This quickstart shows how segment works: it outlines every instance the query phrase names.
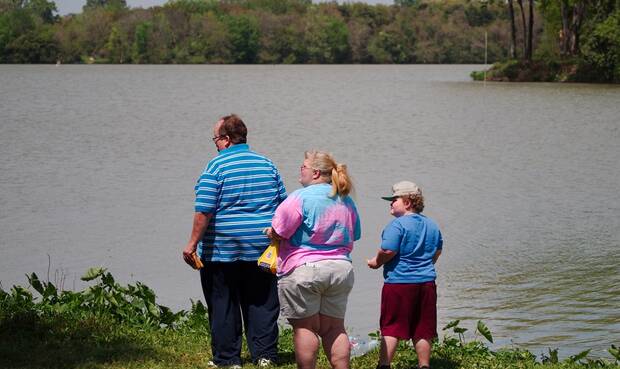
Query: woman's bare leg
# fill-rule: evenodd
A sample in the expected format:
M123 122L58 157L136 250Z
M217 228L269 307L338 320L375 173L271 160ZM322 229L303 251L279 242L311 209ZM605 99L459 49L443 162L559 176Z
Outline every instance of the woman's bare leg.
M320 320L320 327L319 334L322 339L323 349L333 369L349 369L350 357L350 344L347 333L344 326L344 319L341 319L319 314Z
M310 317L301 319L289 319L289 323L293 326L294 338L295 356L298 369L313 369L316 367L316 363L319 345L319 339L317 333L320 327L319 320L319 315L316 314Z

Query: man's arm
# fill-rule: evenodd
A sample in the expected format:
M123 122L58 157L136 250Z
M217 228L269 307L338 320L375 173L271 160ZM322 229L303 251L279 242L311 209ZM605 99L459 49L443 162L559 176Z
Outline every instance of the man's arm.
M377 269L383 265L391 260L397 253L393 251L389 250L379 249L376 256L372 259L368 260L367 261L368 266L372 269Z
M186 263L191 266L193 263L192 255L196 250L198 242L201 240L212 217L212 214L206 213L196 212L194 216L193 225L189 241L183 251L183 258Z

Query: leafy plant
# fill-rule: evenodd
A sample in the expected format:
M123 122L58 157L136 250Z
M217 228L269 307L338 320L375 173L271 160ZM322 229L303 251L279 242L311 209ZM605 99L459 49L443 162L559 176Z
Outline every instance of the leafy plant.
M205 368L211 358L208 349L210 337L207 308L201 301L191 301L191 309L175 313L157 303L155 293L142 283L120 285L105 268L90 268L81 279L92 284L83 291L63 291L52 283L41 281L35 273L27 276L31 289L17 286L6 292L0 287L0 367L39 368L54 366L72 368L102 367L112 369L132 367L138 369L155 368ZM550 349L539 363L531 352L517 348L505 348L494 351L478 340L466 341L465 336L468 329L460 326L462 320L453 320L442 328L458 336L448 334L441 340L433 341L431 365L437 368L541 369L547 367L558 369L602 368L619 369L620 349L613 344L608 351L615 359L615 364L605 359L589 359L587 350L560 361L557 349ZM296 366L292 329L286 328L279 332L280 369L292 369ZM415 367L417 363L417 356L411 342L400 342L392 367L397 369ZM351 369L363 369L376 366L379 350L372 350L366 354L352 359ZM490 329L481 321L477 321L474 337L480 335L490 342L494 342ZM316 367L330 367L327 358L321 353ZM380 339L379 331L368 334L371 339ZM244 343L243 360L251 360Z
M580 362L582 359L586 358L589 353L590 353L591 349L589 349L584 351L583 351L575 355L571 356L567 359L568 362L573 363Z
M493 343L493 338L491 333L489 329L483 322L479 320L477 323L477 332L478 332L490 342Z
M468 331L468 329L467 328L463 328L459 326L460 322L460 320L455 320L450 322L442 329L445 330L452 329L454 333L458 334L461 345L462 344L464 343L464 333Z
M545 364L559 364L558 349L550 349L549 347L548 351L549 355L542 354L542 363Z
M610 349L608 349L608 352L617 360L615 361L620 361L620 348L612 344Z

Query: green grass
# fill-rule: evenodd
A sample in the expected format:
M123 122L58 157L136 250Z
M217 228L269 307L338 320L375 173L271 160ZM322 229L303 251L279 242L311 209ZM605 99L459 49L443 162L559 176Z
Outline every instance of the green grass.
M29 277L30 285L40 296L35 298L30 290L15 285L8 293L0 288L0 368L104 368L108 369L133 368L208 368L208 362L211 358L210 339L206 309L201 303L192 302L191 311L174 313L155 302L155 293L142 284L120 286L104 269L91 269L83 279L100 282L81 292L58 291L51 283L40 282L34 273ZM467 329L459 327L459 320L444 326L445 338L434 345L431 366L436 369L479 368L558 368L620 368L616 360L589 359L586 353L560 361L554 349L540 361L528 351L514 349L493 351L480 341L466 341L464 335ZM280 361L277 368L295 368L291 329L282 328L279 341ZM401 342L392 366L396 369L414 368L417 364L416 356L411 346ZM378 360L378 351L374 350L365 355L352 359L351 368L374 368ZM479 321L475 333L492 342L491 332ZM242 357L245 368L253 368L245 344ZM322 353L319 357L318 368L330 368L326 358ZM620 354L616 347L612 347L609 352L618 360Z

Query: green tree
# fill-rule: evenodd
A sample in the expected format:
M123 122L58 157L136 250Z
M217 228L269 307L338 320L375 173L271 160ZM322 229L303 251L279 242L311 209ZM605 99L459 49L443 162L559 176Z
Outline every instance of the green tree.
M113 26L107 41L106 46L107 55L109 63L116 63L123 64L127 60L128 54L128 49L127 38L117 26Z
M56 4L52 1L42 0L29 0L25 5L25 9L30 9L33 13L39 17L46 23L53 23L58 20Z
M257 59L260 43L260 34L257 21L254 17L247 15L239 15L235 16L229 16L225 18L225 22L228 28L228 32L232 49L234 61L236 63L254 63Z
M608 82L620 83L620 9L618 9L602 22L597 24L592 32L587 38L583 48L583 55L587 70L592 71L589 80L596 80Z
M86 41L85 42L86 33L85 31L86 27L84 23L85 21L83 15L62 18L56 26L55 37L58 43L59 49L59 57L58 59L65 63L81 62L84 52Z
M106 8L112 10L122 10L127 8L126 0L86 0L86 4L83 7L83 11L86 11L98 8Z
M495 14L488 7L488 5L485 1L480 3L472 3L468 4L465 8L465 14L467 21L468 25L472 27L478 27L485 26L492 22L495 18Z
M403 12L398 15L397 19L374 36L370 41L368 48L369 53L372 57L373 62L380 63L411 63L416 61L415 50L416 39L413 24L413 14Z
M232 3L237 3L248 9L259 9L270 12L270 13L279 15L296 12L300 13L304 12L312 4L312 0L231 0L228 1Z
M218 11L220 7L218 0L170 0L163 6L166 8L181 9L187 14L203 14L209 12Z
M260 63L283 63L287 64L304 62L306 58L306 53L304 43L304 28L303 19L299 14L295 13L284 15L279 15L268 13L262 13L260 16L260 49L258 57Z
M152 19L152 27L148 39L148 55L147 59L148 63L159 64L173 62L172 58L173 54L172 51L174 47L174 37L175 35L166 16L162 13L158 12Z
M233 56L232 45L228 31L228 27L223 20L220 20L218 16L212 12L208 12L204 15L197 13L191 14L188 25L189 35L186 39L179 40L173 50L177 62L190 63L211 63L218 64L235 62Z
M394 0L394 4L398 6L406 6L404 7L412 6L416 5L418 2L418 0Z
M42 0L0 0L0 14L6 13L20 9L22 9L30 11L32 15L39 17L43 22L52 23L58 21L56 4L52 1Z
M373 35L373 30L367 23L362 20L355 19L348 22L347 26L349 33L349 45L351 56L351 62L356 63L367 63L372 61L371 57L368 50L368 46Z
M13 41L22 35L32 31L35 27L35 22L29 11L22 9L12 9L0 14L0 62L11 62L12 56L9 48L8 47Z
M46 63L55 61L58 52L58 48L50 25L45 23L33 9L30 2L20 1L9 4L5 2L3 6L8 10L0 14L0 62L9 63Z
M308 22L305 37L308 56L308 61L312 63L339 63L347 61L349 57L348 29L345 23L340 19L328 14L317 14L307 18Z
M58 49L57 44L49 27L45 27L35 31L30 31L20 35L7 44L5 50L10 56L8 62L15 63L51 63L57 61Z
M148 59L148 50L149 38L152 27L152 23L149 21L138 24L136 27L132 52L132 59L134 63L146 63Z
M101 56L100 53L104 51L113 24L114 16L113 12L104 8L95 8L78 16L80 17L82 28L80 38L82 53L85 56L96 58Z

